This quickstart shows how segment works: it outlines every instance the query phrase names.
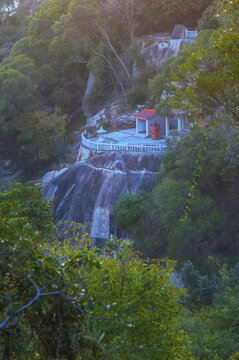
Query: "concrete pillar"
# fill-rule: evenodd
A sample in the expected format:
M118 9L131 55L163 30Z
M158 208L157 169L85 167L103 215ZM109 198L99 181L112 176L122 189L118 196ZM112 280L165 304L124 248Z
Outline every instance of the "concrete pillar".
M149 137L150 135L149 126L149 122L150 121L146 120L146 137Z
M137 136L139 132L138 129L138 124L139 126L138 121L138 119L136 117L136 132Z
M182 130L182 119L180 118L178 118L178 132L181 132Z
M166 139L169 135L169 121L167 116L166 119Z

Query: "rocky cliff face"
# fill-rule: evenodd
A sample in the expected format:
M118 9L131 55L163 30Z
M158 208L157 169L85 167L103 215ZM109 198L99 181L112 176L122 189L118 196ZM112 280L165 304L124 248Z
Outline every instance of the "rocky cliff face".
M170 43L171 37L172 36L161 34L153 36L149 36L145 38L138 39L137 42L139 49L140 54L142 55L147 66L157 72L161 70L164 62L168 57L172 56L176 56L180 50L180 46L175 46Z
M195 39L185 39L180 42L176 43L171 42L172 38L169 34L157 34L151 35L137 39L137 44L139 48L139 52L143 58L147 67L156 72L160 72L162 70L164 62L171 56L177 56L180 50L184 47L193 43ZM140 71L138 68L134 69L135 74L133 74L136 79L139 75Z
M51 180L44 188L45 197L50 200L54 195L54 221L65 220L74 221L90 225L95 214L102 214L98 210L105 210L111 220L108 225L112 227L112 211L115 204L123 193L136 193L141 190L148 192L152 190L155 185L155 178L161 162L161 155L155 154L149 154L115 153L106 153L74 165ZM94 234L98 231L94 230Z
M136 43L138 47L139 53L142 57L147 68L157 73L161 71L164 63L168 58L172 56L176 56L182 48L194 42L194 39L185 39L177 43L173 43L171 35L166 33L160 33L158 34L150 35L146 36L136 39ZM139 65L137 59L135 59L135 56L129 53L125 52L124 54L120 54L125 64L130 71L132 71L132 74L135 79L140 78L145 71L145 68ZM85 116L88 117L92 116L94 114L87 107L87 102L90 97L94 91L95 87L96 80L92 72L89 76L86 90L83 99L82 110ZM123 81L125 76L125 71L121 69L120 77Z

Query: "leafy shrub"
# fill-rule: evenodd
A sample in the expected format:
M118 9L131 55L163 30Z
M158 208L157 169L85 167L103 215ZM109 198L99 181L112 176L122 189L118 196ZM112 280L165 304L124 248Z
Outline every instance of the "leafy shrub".
M13 358L24 359L54 359L59 358L69 360L87 359L122 360L158 359L167 360L192 360L191 354L188 350L188 340L184 332L174 332L178 308L178 293L171 281L174 263L168 260L143 260L134 253L131 244L112 239L108 243L103 253L93 247L89 238L89 234L66 224L57 231L52 222L52 206L46 202L38 186L30 187L15 185L12 191L0 193L0 237L1 247L0 270L0 305L1 309L0 320L0 360Z
M137 87L137 88L129 92L128 91L127 97L128 103L131 108L133 108L137 105L140 104L144 104L147 98L147 90L143 87Z

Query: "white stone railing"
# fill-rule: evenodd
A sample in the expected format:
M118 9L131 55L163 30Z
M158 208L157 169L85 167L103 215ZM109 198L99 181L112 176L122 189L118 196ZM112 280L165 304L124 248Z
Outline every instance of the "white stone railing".
M136 152L157 152L162 153L164 154L167 150L167 149L166 145L142 145L144 144L138 145L133 145L125 143L104 143L87 139L85 137L82 132L81 137L82 135L82 145L93 150L100 151L115 151Z

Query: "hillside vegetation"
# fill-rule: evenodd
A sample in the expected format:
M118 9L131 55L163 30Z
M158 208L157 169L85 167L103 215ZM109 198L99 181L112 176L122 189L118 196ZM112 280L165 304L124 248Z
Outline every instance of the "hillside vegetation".
M207 9L200 22L203 29L199 34L197 41L190 47L185 48L177 57L168 59L162 72L153 79L148 88L160 113L168 116L174 111L181 111L192 124L191 134L176 143L174 138L168 139L169 151L164 157L159 170L158 184L152 193L126 194L120 199L114 210L118 225L134 242L135 248L141 251L145 257L166 256L178 260L178 268L181 272L183 281L188 290L186 297L181 297L184 308L179 327L189 332L193 341L191 347L193 354L201 359L216 359L221 356L224 360L238 350L237 308L238 254L238 206L239 202L238 179L238 125L238 92L239 88L238 59L238 21L239 5L238 1L226 1L222 4L215 2ZM209 14L214 14L214 21L209 20ZM237 281L233 285L232 277Z
M159 0L153 2L149 1L134 0L130 19L124 14L129 12L130 0L116 0L112 2L101 0L51 0L17 1L5 0L1 2L0 16L0 153L6 158L20 162L30 176L44 166L46 162L56 155L63 140L66 128L73 119L84 123L82 104L90 72L95 77L94 89L84 106L94 112L107 101L118 96L126 106L127 101L126 94L129 89L139 88L132 81L132 69L134 57L137 52L134 42L135 37L154 31L164 30L171 31L175 23L182 22L189 25L194 25L210 1L181 1L180 5L176 0L169 1ZM129 59L126 67L125 58Z
M178 260L183 260L196 258L198 263L203 262L208 255L233 255L237 254L238 236L237 212L238 208L238 128L239 124L238 101L238 87L239 83L238 70L238 3L235 1L230 3L224 2L221 6L217 2L213 5L217 11L218 24L217 29L201 31L197 40L193 45L182 50L177 57L170 58L166 61L163 71L155 77L149 85L149 89L159 112L170 115L174 110L181 111L193 127L189 135L174 145L175 139L168 139L169 152L164 156L158 177L158 185L151 194L124 195L115 208L116 219L120 227L136 240L136 246L148 256L165 254Z
M161 114L167 115L180 110L192 124L192 132L179 141L177 133L168 140L168 151L164 157L158 173L157 185L152 193L125 194L116 205L114 211L118 226L129 240L116 240L112 236L103 251L93 248L88 234L79 224L69 223L52 224L52 204L44 200L40 187L18 184L0 195L0 360L30 359L95 360L147 359L164 360L237 360L239 356L239 311L238 307L239 287L239 226L238 222L239 200L238 180L239 174L238 106L239 64L239 0L213 1L134 1L138 27L126 21L116 5L127 6L127 0L115 0L115 7L110 6L108 1L59 0L33 1L28 5L23 1L7 1L0 4L0 147L1 154L21 163L33 172L51 158L63 140L68 117L81 105L89 73L93 72L97 80L95 93L89 104L95 106L109 99L113 91L123 102L127 100L127 91L139 85L132 82L131 73L119 55L129 53L135 37L152 31L169 30L179 21L189 26L198 23L201 30L196 43L183 49L178 56L168 59L161 74L156 74L149 85L147 97Z

